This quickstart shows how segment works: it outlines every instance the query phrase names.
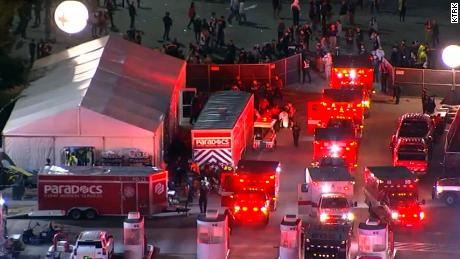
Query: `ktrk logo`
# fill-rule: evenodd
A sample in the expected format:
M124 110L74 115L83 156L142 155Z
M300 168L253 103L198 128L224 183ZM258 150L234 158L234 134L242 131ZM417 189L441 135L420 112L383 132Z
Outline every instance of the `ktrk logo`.
M458 19L459 3L451 3L451 18L450 16L451 23L453 23L458 24L459 20Z

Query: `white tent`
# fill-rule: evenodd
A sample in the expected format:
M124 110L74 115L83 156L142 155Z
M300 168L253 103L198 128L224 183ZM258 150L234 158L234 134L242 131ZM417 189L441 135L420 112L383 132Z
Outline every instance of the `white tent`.
M162 159L164 131L174 131L177 127L178 96L181 89L185 87L185 62L181 60L130 42L118 37L109 36L91 41L39 60L35 62L31 75L36 79L21 94L3 131L5 152L20 166L33 169L43 166L47 157L59 164L62 148L68 146L92 146L101 151L123 148L137 148L152 155L154 164L158 165Z

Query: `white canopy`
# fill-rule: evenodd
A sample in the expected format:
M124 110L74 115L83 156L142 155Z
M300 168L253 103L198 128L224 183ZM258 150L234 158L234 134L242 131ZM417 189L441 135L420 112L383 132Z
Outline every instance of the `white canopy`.
M80 143L67 143L74 145L81 145L88 142L88 137L109 137L124 138L124 143L139 143L144 141L126 141L126 138L145 138L152 139L157 135L167 115L172 121L176 121L177 105L177 96L180 89L185 87L185 61L164 54L114 36L106 36L80 45L36 61L32 70L32 76L35 80L21 94L3 131L6 152L21 166L16 153L21 153L20 147L13 147L12 138L21 138L22 142L15 143L24 145L24 137L87 137ZM43 138L37 143L43 143ZM26 152L30 157L32 152ZM78 142L76 139L69 142ZM108 148L102 143L104 149ZM153 152L149 147L149 153ZM27 160L24 156L21 160Z

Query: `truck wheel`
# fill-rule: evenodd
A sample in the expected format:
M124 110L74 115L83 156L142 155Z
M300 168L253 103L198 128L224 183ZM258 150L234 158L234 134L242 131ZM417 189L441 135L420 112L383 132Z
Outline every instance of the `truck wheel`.
M82 214L82 212L78 209L74 209L70 211L69 216L74 220L79 220L81 218Z
M91 220L96 218L97 216L97 215L96 211L92 209L89 209L85 211L85 218Z
M453 206L457 203L457 196L453 193L447 193L445 197L445 202L447 205L452 207Z

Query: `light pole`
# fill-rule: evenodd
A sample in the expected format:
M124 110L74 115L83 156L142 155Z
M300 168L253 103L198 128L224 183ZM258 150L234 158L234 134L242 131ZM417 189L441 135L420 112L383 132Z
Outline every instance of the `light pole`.
M56 24L59 29L69 34L73 34L77 33L81 31L86 27L89 15L88 14L88 10L86 6L82 2L78 1L62 1L57 7L54 14L54 19Z
M444 49L442 53L442 59L445 64L452 69L452 86L450 90L455 91L456 87L455 76L455 68L459 66L460 66L460 46L456 45L450 45L445 48Z

